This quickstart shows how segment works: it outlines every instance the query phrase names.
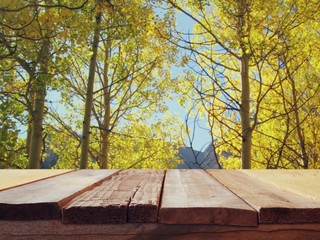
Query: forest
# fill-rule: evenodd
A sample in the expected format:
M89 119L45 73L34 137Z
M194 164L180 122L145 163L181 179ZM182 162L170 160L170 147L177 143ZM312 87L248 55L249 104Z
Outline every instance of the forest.
M129 169L134 168L167 169L177 167L180 161L178 149L183 146L192 148L194 129L198 121L205 121L210 133L212 153L218 161L219 168L232 169L304 169L320 167L320 108L320 1L313 0L109 0L0 0L0 168L40 168L43 161L51 152L59 156L54 168L86 169ZM182 119L168 111L168 101L177 101L186 112L186 118ZM178 22L178 18L188 19L188 27ZM173 69L179 69L179 75L172 74Z

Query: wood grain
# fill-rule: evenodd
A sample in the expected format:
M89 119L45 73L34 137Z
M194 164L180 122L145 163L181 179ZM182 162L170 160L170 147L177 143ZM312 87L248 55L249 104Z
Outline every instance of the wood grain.
M135 223L146 223L157 222L158 218L158 211L159 209L162 186L163 185L165 170L155 170L149 171L143 170L146 172L142 174L144 175L142 182L138 186L137 190L134 195L131 199L129 206L128 218L128 222ZM137 171L142 171L141 169Z
M10 188L19 186L44 179L74 171L75 170L55 169L45 169L47 170L41 169L42 170L36 169L22 169L16 169L14 170L8 169L4 170L0 170L0 191L2 191Z
M127 221L132 222L155 222L157 219L158 208L162 183L164 176L164 170L125 170L116 175L91 190L86 192L72 200L69 204L63 207L63 223L78 223L82 224L89 223L126 223Z
M320 203L283 190L265 183L256 178L251 177L239 170L207 170L210 174L230 190L249 204L259 212L259 223L320 223Z
M272 239L277 240L286 240L293 239L298 240L302 239L313 240L319 240L320 232L320 224L262 224L256 227L225 226L217 225L204 225L200 224L188 225L162 224L152 223L104 224L63 224L58 220L44 220L40 221L0 221L1 240L14 239L55 239L73 239L77 240L82 239L135 239L139 240L146 239L166 239L189 240L204 239L227 240L268 240Z
M282 189L302 196L309 199L319 201L320 203L320 170L241 170L246 174L253 177L263 181L267 183Z
M164 186L161 206L159 216L159 222L169 224L213 224L228 225L251 226L257 226L257 213L243 201L202 170L167 170Z
M5 190L0 192L0 219L17 220L53 219L61 217L61 207L65 204L72 198L85 191L117 172L117 170L80 170L74 172L46 179L18 187Z

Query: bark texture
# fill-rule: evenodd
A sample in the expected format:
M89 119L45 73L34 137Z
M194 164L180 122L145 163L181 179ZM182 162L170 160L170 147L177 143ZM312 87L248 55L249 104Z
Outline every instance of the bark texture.
M47 81L49 80L48 70L48 66L50 46L50 42L48 38L45 38L43 41L39 59L40 64L40 68L39 73L34 85L35 98L33 115L32 116L32 133L30 149L30 153L29 168L32 169L36 169L40 168L41 155L41 151L43 142L42 140L43 134L43 123L45 103Z
M250 30L250 22L248 18L250 11L249 7L250 3L246 0L240 0L239 3L238 29L238 33L240 41L240 46L242 51L241 62L241 103L240 108L241 126L242 144L241 151L241 155L242 169L251 169L251 156L252 134L252 128L250 122L250 90L249 73L250 49L248 45Z
M81 145L80 168L81 169L86 169L88 165L89 142L90 138L90 125L92 112L93 96L94 79L95 77L96 64L98 48L100 36L100 26L102 15L101 11L98 11L96 15L96 26L94 31L94 35L92 51L93 52L92 56L90 60L89 73L87 88L85 107L85 112L84 116L82 136ZM102 3L102 0L98 1L98 5Z
M241 105L240 114L241 118L242 138L241 158L242 162L242 169L250 169L251 167L251 156L252 134L252 130L250 124L250 94L249 71L249 60L248 56L244 55L241 60L241 84L242 88L241 97Z

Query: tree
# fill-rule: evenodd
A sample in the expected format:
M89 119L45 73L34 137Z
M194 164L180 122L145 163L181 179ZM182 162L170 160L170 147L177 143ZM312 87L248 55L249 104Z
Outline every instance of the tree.
M271 93L267 98L263 108L263 114L261 118L263 125L258 129L257 134L259 141L256 141L258 157L265 162L267 167L278 168L317 168L318 162L318 153L315 134L318 130L318 125L316 124L318 117L317 111L319 98L318 94L319 86L318 78L319 74L316 62L318 54L318 50L315 46L314 41L317 37L318 22L317 20L319 3L310 3L306 1L291 3L287 3L286 9L289 9L284 23L278 33L283 49L277 56L270 60L270 68L277 73L280 84ZM307 26L313 26L309 29Z
M298 37L292 33L297 29L302 30L307 26L307 19L316 19L315 14L318 8L318 3L309 3L305 1L286 2L280 3L273 1L268 3L257 1L216 1L212 2L204 1L191 1L187 3L168 1L172 6L193 20L195 24L192 38L189 34L183 36L179 31L175 35L180 41L179 47L190 51L189 65L193 68L186 77L190 80L181 83L186 87L194 89L191 95L198 94L198 109L209 117L209 123L215 144L220 154L225 151L227 157L221 157L221 162L225 168L240 168L239 159L241 158L242 168L267 166L265 162L261 161L261 153L255 143L260 140L258 132L263 128L272 131L268 122L278 117L265 114L271 96L283 86L278 71L270 64L281 55L286 54L288 50L285 45L281 34L287 34ZM295 127L300 144L300 148L302 151L302 135L299 130L302 121L295 113ZM297 114L298 105L293 108ZM254 136L258 139L253 140L255 144L251 144ZM277 108L282 107L277 101ZM283 59L277 62L283 64ZM284 95L288 94L285 88ZM289 75L287 71L285 79Z
M39 16L35 8L32 12L21 10L23 3L19 2L15 5L9 3L9 7L2 9L6 12L6 21L2 24L3 28L1 35L2 41L9 54L7 58L13 59L12 63L15 70L14 63L18 63L23 70L29 75L29 81L26 87L18 81L15 83L22 87L26 91L24 96L26 101L21 102L17 97L16 99L18 104L22 103L28 107L28 111L32 124L30 122L28 133L26 151L28 157L30 148L30 159L29 168L39 168L42 139L42 124L44 105L45 88L47 71L48 70L47 66L49 51L49 47L48 30L45 23L31 19ZM25 47L26 47L25 43L34 41L31 45L41 49L39 54L35 56L30 54L24 58L22 52L17 52ZM17 21L13 16L16 12L16 10L21 18ZM13 49L11 45L11 39L15 39L16 45ZM34 56L35 61L29 64L28 60ZM40 66L39 73L35 70ZM20 70L17 71L20 75ZM33 32L30 33L31 28Z
M16 79L11 80L13 88L5 92L7 98L12 98L14 105L17 109L24 108L28 111L19 111L19 114L13 115L15 119L23 125L27 122L27 134L26 141L22 141L18 144L26 146L20 146L19 154L15 158L29 159L29 168L39 168L42 154L43 136L43 123L45 108L45 98L47 89L52 83L51 79L54 74L54 64L57 64L57 58L53 60L53 54L52 49L57 35L64 31L63 24L65 19L61 18L60 13L65 9L72 10L81 8L83 6L72 8L65 4L62 0L57 4L53 1L43 1L39 3L31 1L3 1L0 10L4 18L0 25L2 31L0 35L2 45L5 49L3 59L5 63L10 59L11 67L3 71L11 72L11 77ZM23 148L25 149L25 157L20 153ZM18 96L13 98L12 96Z
M249 74L254 68L262 69L263 61L273 50L276 43L272 44L273 37L271 32L263 34L266 29L263 27L265 23L269 27L267 15L271 13L271 7L263 8L262 3L249 1L219 1L212 3L202 1L198 3L194 2L184 5L169 1L171 5L191 18L195 21L194 38L190 40L183 40L186 44L182 47L192 52L200 77L195 76L190 79L192 86L200 96L199 102L207 109L210 116L215 119L215 125L219 124L220 132L220 140L226 142L222 145L228 145L229 151L233 148L237 152L236 156L241 155L242 163L242 168L251 168L251 156L252 134L257 123L258 105L252 112L252 95L250 87L254 83L259 83L259 74ZM233 135L233 139L229 138L231 140L224 139L224 131L228 131ZM235 139L240 137L241 141L241 147L235 146L237 141ZM261 92L258 97L263 98L266 92ZM264 91L269 91L269 87ZM258 103L261 99L256 99ZM263 44L264 49L260 48ZM264 36L258 38L255 36ZM254 30L251 26L255 26Z
M90 124L92 108L93 98L93 90L95 74L96 63L98 47L100 38L100 26L102 18L103 0L98 0L95 19L96 19L96 25L94 31L92 50L92 55L90 61L88 81L87 87L86 102L83 125L81 152L80 164L80 168L84 169L87 168L88 158L88 153L90 134Z
M153 4L146 2L119 1L111 5L104 5L104 12L100 28L100 41L97 53L96 76L93 89L92 120L90 128L90 138L88 150L88 168L147 168L172 167L176 165L178 159L175 155L180 145L180 140L174 130L168 135L169 129L177 129L177 122L175 118L165 116L167 110L166 101L176 86L175 82L171 78L169 66L175 62L176 49L171 45L164 45L165 41L157 33L155 26L160 26L164 29L168 29L174 23L172 14L167 12L164 16L156 17ZM64 119L56 114L53 116L61 127L58 128L52 124L51 139L57 146L51 146L63 156L63 160L69 159L71 166L77 166L78 148L81 136L77 134L79 126L79 116L82 109L81 103L86 101L86 89L87 85L84 80L88 72L84 70L91 51L86 42L74 41L71 71L63 76L65 84L61 90L63 102L70 108L70 120ZM67 156L58 149L65 149L66 143L59 147L58 138L62 133L71 146L76 146L73 150L67 149ZM59 161L60 166L67 164ZM89 32L84 30L83 35ZM58 131L59 135L54 134Z

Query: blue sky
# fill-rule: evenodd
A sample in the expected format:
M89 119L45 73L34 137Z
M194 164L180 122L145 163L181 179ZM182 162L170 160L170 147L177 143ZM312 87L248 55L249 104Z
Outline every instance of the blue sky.
M211 138L209 133L209 129L206 125L207 121L205 120L198 120L198 124L195 124L196 128L195 128L193 145L194 149L199 150L204 150L211 141ZM192 33L192 30L195 22L188 17L183 14L179 13L177 15L177 29L185 33L190 32L188 33ZM184 108L179 105L179 103L173 100L174 101L168 101L169 110L171 114L177 113L181 120L184 122L187 116L187 113L189 109L186 107ZM182 69L180 68L173 67L172 70L172 77L176 77L180 74L182 73ZM189 125L192 131L193 127L194 119L189 119ZM187 146L189 146L189 142L186 142Z
M196 126L194 134L193 148L196 150L200 151L202 148L203 152L205 149L211 141L211 138L209 133L209 129L206 125L206 120L199 120L197 124L194 126ZM167 102L169 109L169 111L172 115L176 113L180 118L184 123L187 116L188 109L186 108L182 108L179 104L179 103L174 100L171 100ZM189 125L191 130L194 131L193 127L194 119L189 119ZM185 144L186 142L186 146L190 146L187 139L186 138Z

